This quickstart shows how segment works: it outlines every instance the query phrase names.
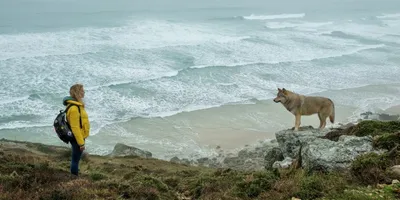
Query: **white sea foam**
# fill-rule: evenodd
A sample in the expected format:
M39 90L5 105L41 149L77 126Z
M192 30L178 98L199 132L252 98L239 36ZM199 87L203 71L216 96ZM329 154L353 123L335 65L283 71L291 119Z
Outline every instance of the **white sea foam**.
M105 48L114 47L134 49L144 49L159 48L171 46L202 44L209 41L219 42L223 43L227 42L240 40L248 36L240 37L230 36L221 34L201 25L186 24L180 23L172 23L167 21L155 20L146 20L144 21L130 21L125 25L120 27L104 28L81 28L68 31L35 33L27 33L8 35L0 35L0 60L27 57L38 57L57 55L71 55L102 51Z
M252 14L248 16L243 16L244 19L251 20L266 20L283 19L301 18L302 18L306 16L306 14L304 13L301 13L297 14L288 14L270 15L256 15Z
M296 22L268 22L266 25L267 28L274 29L294 28L297 28L301 30L310 30L308 29L314 30L320 27L328 26L333 24L333 22L311 22L300 21Z
M377 18L382 19L400 19L400 13L395 13L391 14L385 14L378 16L377 17Z

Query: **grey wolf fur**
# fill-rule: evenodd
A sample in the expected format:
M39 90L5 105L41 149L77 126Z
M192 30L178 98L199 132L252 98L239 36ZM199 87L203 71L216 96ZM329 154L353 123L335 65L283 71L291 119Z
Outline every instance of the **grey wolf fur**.
M285 88L282 89L278 88L277 96L273 101L277 103L281 103L285 108L295 116L295 125L294 130L298 132L301 122L301 115L310 115L317 114L320 120L320 124L319 129L321 130L325 128L326 124L326 119L329 117L331 123L334 123L335 117L335 111L334 104L332 100L328 98L315 96L307 96L298 94L285 89Z

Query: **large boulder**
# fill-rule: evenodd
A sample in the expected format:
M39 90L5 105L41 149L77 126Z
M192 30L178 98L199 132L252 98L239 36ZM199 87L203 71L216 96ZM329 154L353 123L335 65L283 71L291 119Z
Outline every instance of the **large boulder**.
M122 156L137 156L145 158L150 158L152 157L152 153L151 152L142 150L135 147L128 146L124 144L120 143L117 143L114 148L110 156L117 156L115 157Z
M325 136L325 135L331 130L327 129L321 131L310 126L306 127L301 127L299 131L294 131L290 129L286 130L283 130L276 133L276 138L282 151L284 157L296 158L298 155L300 147L305 145L310 142L318 138Z
M337 142L326 139L317 138L305 144L302 149L301 154L302 163L302 167L308 171L323 171L344 170L348 169L357 156L366 153L373 151L372 141L373 141L371 136L360 137L352 136L348 136L342 135Z
M373 140L371 136L357 137L349 134L354 126L347 126L338 128L321 130L310 127L301 127L300 131L286 130L280 131L276 133L276 137L283 155L285 159L281 160L281 158L277 159L277 161L273 163L272 168L286 168L292 165L292 161L298 161L298 165L300 165L308 171L323 171L344 170L348 169L357 156L373 151ZM268 164L267 159L272 159L271 156L265 159Z
M278 144L275 139L272 141L266 141L261 143L255 147L248 147L243 149L239 151L237 155L233 156L226 156L221 163L221 167L226 168L231 168L237 170L251 171L255 170L257 171L266 169L266 162L271 162L270 160L274 158L267 159L266 161L266 157L275 157L274 153L279 154L277 150ZM275 156L280 159L279 155ZM271 156L266 156L269 154Z

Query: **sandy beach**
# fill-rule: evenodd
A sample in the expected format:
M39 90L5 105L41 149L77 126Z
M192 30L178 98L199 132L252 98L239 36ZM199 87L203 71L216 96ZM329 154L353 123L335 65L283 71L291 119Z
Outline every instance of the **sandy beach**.
M247 145L257 144L261 140L275 139L275 133L280 130L292 128L294 125L294 116L290 113L280 104L275 103L271 101L261 101L255 104L229 105L213 108L182 113L164 118L138 118L115 125L106 127L96 135L91 137L91 141L96 148L110 149L116 142L121 142L151 151L156 156L162 154L169 156L181 155L181 157L192 156L197 154L213 154L218 146L224 150L231 151L242 148ZM327 123L327 128L329 128L348 121L348 117L353 115L355 108L346 106L336 105L336 121L334 125ZM316 128L319 126L319 118L315 115L302 117L302 126L306 126L310 125ZM121 127L116 130L116 126Z
M384 109L384 113L394 115L400 115L400 105L395 105L397 106L393 106L385 110Z

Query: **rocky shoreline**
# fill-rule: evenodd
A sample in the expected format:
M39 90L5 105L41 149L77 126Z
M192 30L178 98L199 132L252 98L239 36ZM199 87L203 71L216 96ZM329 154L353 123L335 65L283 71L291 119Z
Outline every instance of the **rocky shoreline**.
M247 146L236 154L226 153L219 148L220 154L215 157L192 160L175 158L168 161L152 158L153 153L121 144L116 144L113 152L105 156L84 154L80 167L81 172L79 177L71 176L69 171L71 154L70 148L18 141L0 139L0 199L170 199L275 199L279 200L296 199L336 199L340 200L355 199L384 199L391 200L400 198L400 140L400 121L384 121L364 119L359 122L321 131L317 130L312 127L302 127L298 133L290 129L276 132L276 140L260 143L254 146Z
M266 141L262 141L252 146L248 145L236 153L226 152L217 146L218 155L214 157L205 157L197 159L191 159L174 157L169 160L171 162L191 166L199 166L213 168L227 168L244 171L258 171L268 169L287 168L295 166L310 170L339 170L348 168L350 163L359 155L371 152L383 153L373 148L373 138L369 136L360 137L351 135L352 130L356 127L357 123L364 121L400 121L400 115L379 114L375 114L371 112L361 113L361 118L356 123L342 124L338 127L320 131L310 126L302 127L299 132L294 132L293 129L282 130L275 133L276 139ZM145 158L153 158L153 153L138 148L119 143L117 143L111 153L106 156L113 157L124 157L129 156ZM60 149L66 147L56 147Z
M262 142L254 146L246 146L235 154L231 153L225 153L221 148L217 148L218 155L214 157L205 157L198 159L181 159L178 157L173 157L169 162L195 166L201 166L215 168L229 168L237 170L250 171L256 171L268 169L283 168L288 168L294 165L299 165L296 167L302 167L308 170L326 170L326 171L347 169L353 160L358 156L366 153L373 152L381 153L373 148L373 138L370 136L359 137L350 134L351 130L355 128L356 124L360 122L368 120L377 121L387 121L400 120L400 115L376 114L367 111L366 113L361 114L361 118L357 123L342 124L338 128L327 129L320 131L310 126L305 127L301 127L300 131L295 132L291 129L280 131L276 133L276 139ZM132 147L120 144L117 144L111 155L116 156L122 156L133 155L147 158L151 157L151 153Z

